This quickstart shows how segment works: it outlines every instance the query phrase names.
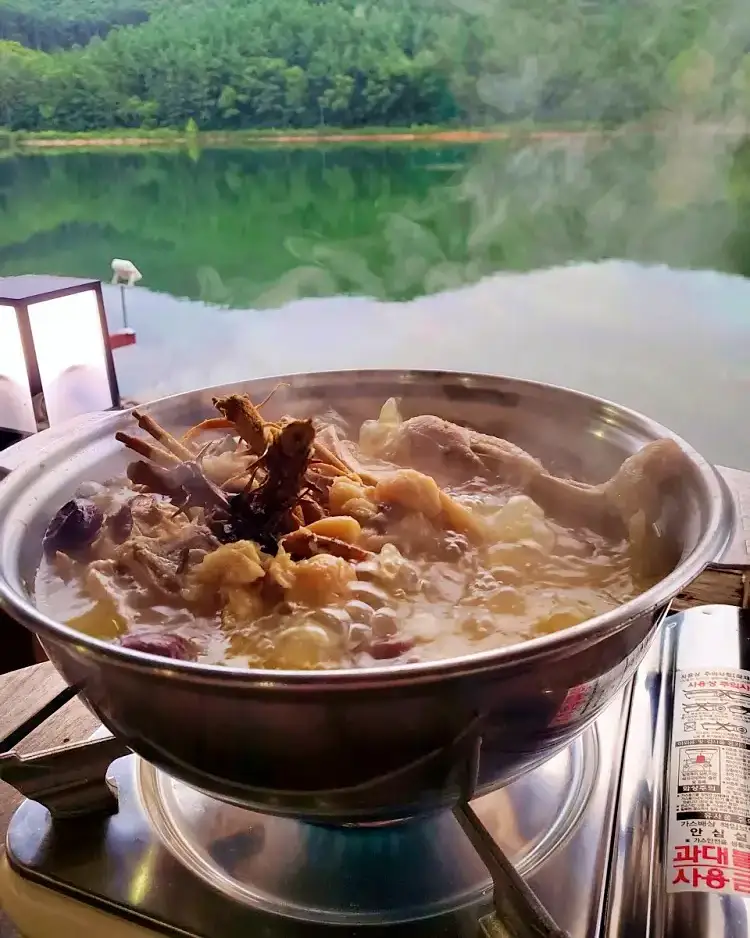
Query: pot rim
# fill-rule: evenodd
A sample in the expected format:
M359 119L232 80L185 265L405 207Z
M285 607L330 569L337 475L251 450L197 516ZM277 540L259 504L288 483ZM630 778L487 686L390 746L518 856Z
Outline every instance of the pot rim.
M561 631L494 649L433 661L375 667L308 671L250 669L171 659L132 650L87 635L50 618L10 584L4 571L0 568L0 608L40 637L57 642L73 642L80 649L107 658L125 667L156 672L165 677L180 677L195 682L230 686L245 685L255 690L270 691L305 689L322 692L346 687L364 689L387 685L418 684L526 663L564 651L570 644L594 643L627 627L632 620L654 612L679 594L710 562L718 558L731 537L734 518L733 501L727 485L714 467L681 437L645 415L604 398L550 383L483 373L421 369L344 369L257 377L232 383L236 386L264 381L291 382L296 378L345 378L352 375L389 381L396 375L408 375L411 381L451 378L466 381L491 379L531 390L561 392L580 403L611 409L621 419L645 428L655 438L673 439L688 456L702 483L709 520L693 550L669 575L649 589L616 608ZM0 484L0 513L4 503L15 501L16 490L23 491L30 466L24 461ZM127 408L104 415L88 427L89 433L81 433L81 449L90 444L89 434L99 437L106 426L137 408ZM139 410L182 397L208 394L218 387L214 385L166 396L137 406ZM71 437L63 434L45 452L45 462L53 461L55 454L71 443ZM34 461L33 468L39 470L40 464Z

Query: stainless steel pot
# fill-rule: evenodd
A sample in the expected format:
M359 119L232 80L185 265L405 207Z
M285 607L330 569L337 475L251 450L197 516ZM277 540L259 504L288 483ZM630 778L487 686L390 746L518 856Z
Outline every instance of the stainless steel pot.
M663 507L662 527L680 560L674 572L647 593L609 613L563 632L487 653L425 664L319 673L241 670L159 659L89 638L39 614L29 592L47 522L83 480L104 480L124 469L126 458L113 433L132 424L128 413L109 413L53 438L0 484L0 607L37 634L55 667L80 693L106 726L145 759L204 791L263 811L341 823L394 819L447 806L469 792L495 789L542 762L582 731L633 674L672 598L721 552L731 533L733 514L729 495L716 470L680 439L690 461L677 496ZM593 483L609 477L628 456L650 441L675 435L649 419L608 402L552 386L490 376L430 372L362 371L298 375L203 390L160 400L148 409L166 428L181 431L211 413L211 396L244 390L260 400L283 379L291 385L274 396L267 413L319 414L332 406L355 425L376 414L386 397L400 396L406 416L430 412L512 440L556 470Z

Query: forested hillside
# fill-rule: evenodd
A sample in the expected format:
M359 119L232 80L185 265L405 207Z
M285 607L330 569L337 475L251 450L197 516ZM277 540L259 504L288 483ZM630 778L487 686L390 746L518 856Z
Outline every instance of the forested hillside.
M698 118L718 120L750 110L750 4L745 0L0 0L0 125L12 130L92 131L113 128L183 127L192 119L200 129L391 126L494 123L524 119L618 123L686 105Z
M149 12L153 5L146 0L1 0L0 5L0 39L14 41L30 48L47 51L68 48L75 45L85 45L95 36L104 37L113 26L136 25L148 20Z

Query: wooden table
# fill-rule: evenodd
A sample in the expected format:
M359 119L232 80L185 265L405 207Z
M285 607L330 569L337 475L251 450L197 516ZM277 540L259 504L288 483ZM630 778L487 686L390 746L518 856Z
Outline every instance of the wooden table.
M4 738L48 702L63 688L64 684L50 663L43 663L0 676L0 738ZM24 754L57 746L67 742L81 742L90 737L98 725L95 718L78 699L74 699L33 732L17 749ZM740 568L724 568L705 572L674 604L679 608L716 603L746 607L750 605L750 576ZM3 839L13 812L22 799L14 790L0 781L0 835ZM17 938L17 932L0 911L0 938Z
M43 663L0 676L0 738L6 737L54 697L66 685L50 663ZM97 720L79 700L75 698L35 731L17 747L19 752L28 753L58 746L67 742L80 742L90 737L98 725ZM23 798L12 788L0 781L0 836L3 842L12 814ZM17 932L0 910L0 938L17 938Z

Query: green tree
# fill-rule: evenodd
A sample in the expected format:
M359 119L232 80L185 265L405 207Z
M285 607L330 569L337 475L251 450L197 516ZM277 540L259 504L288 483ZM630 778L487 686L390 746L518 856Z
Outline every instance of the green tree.
M113 127L184 127L192 117L202 130L286 127L485 123L526 120L591 121L614 125L666 112L688 111L698 120L720 120L747 112L750 38L750 5L731 0L333 0L85 0L0 0L0 121L15 129L95 130Z

